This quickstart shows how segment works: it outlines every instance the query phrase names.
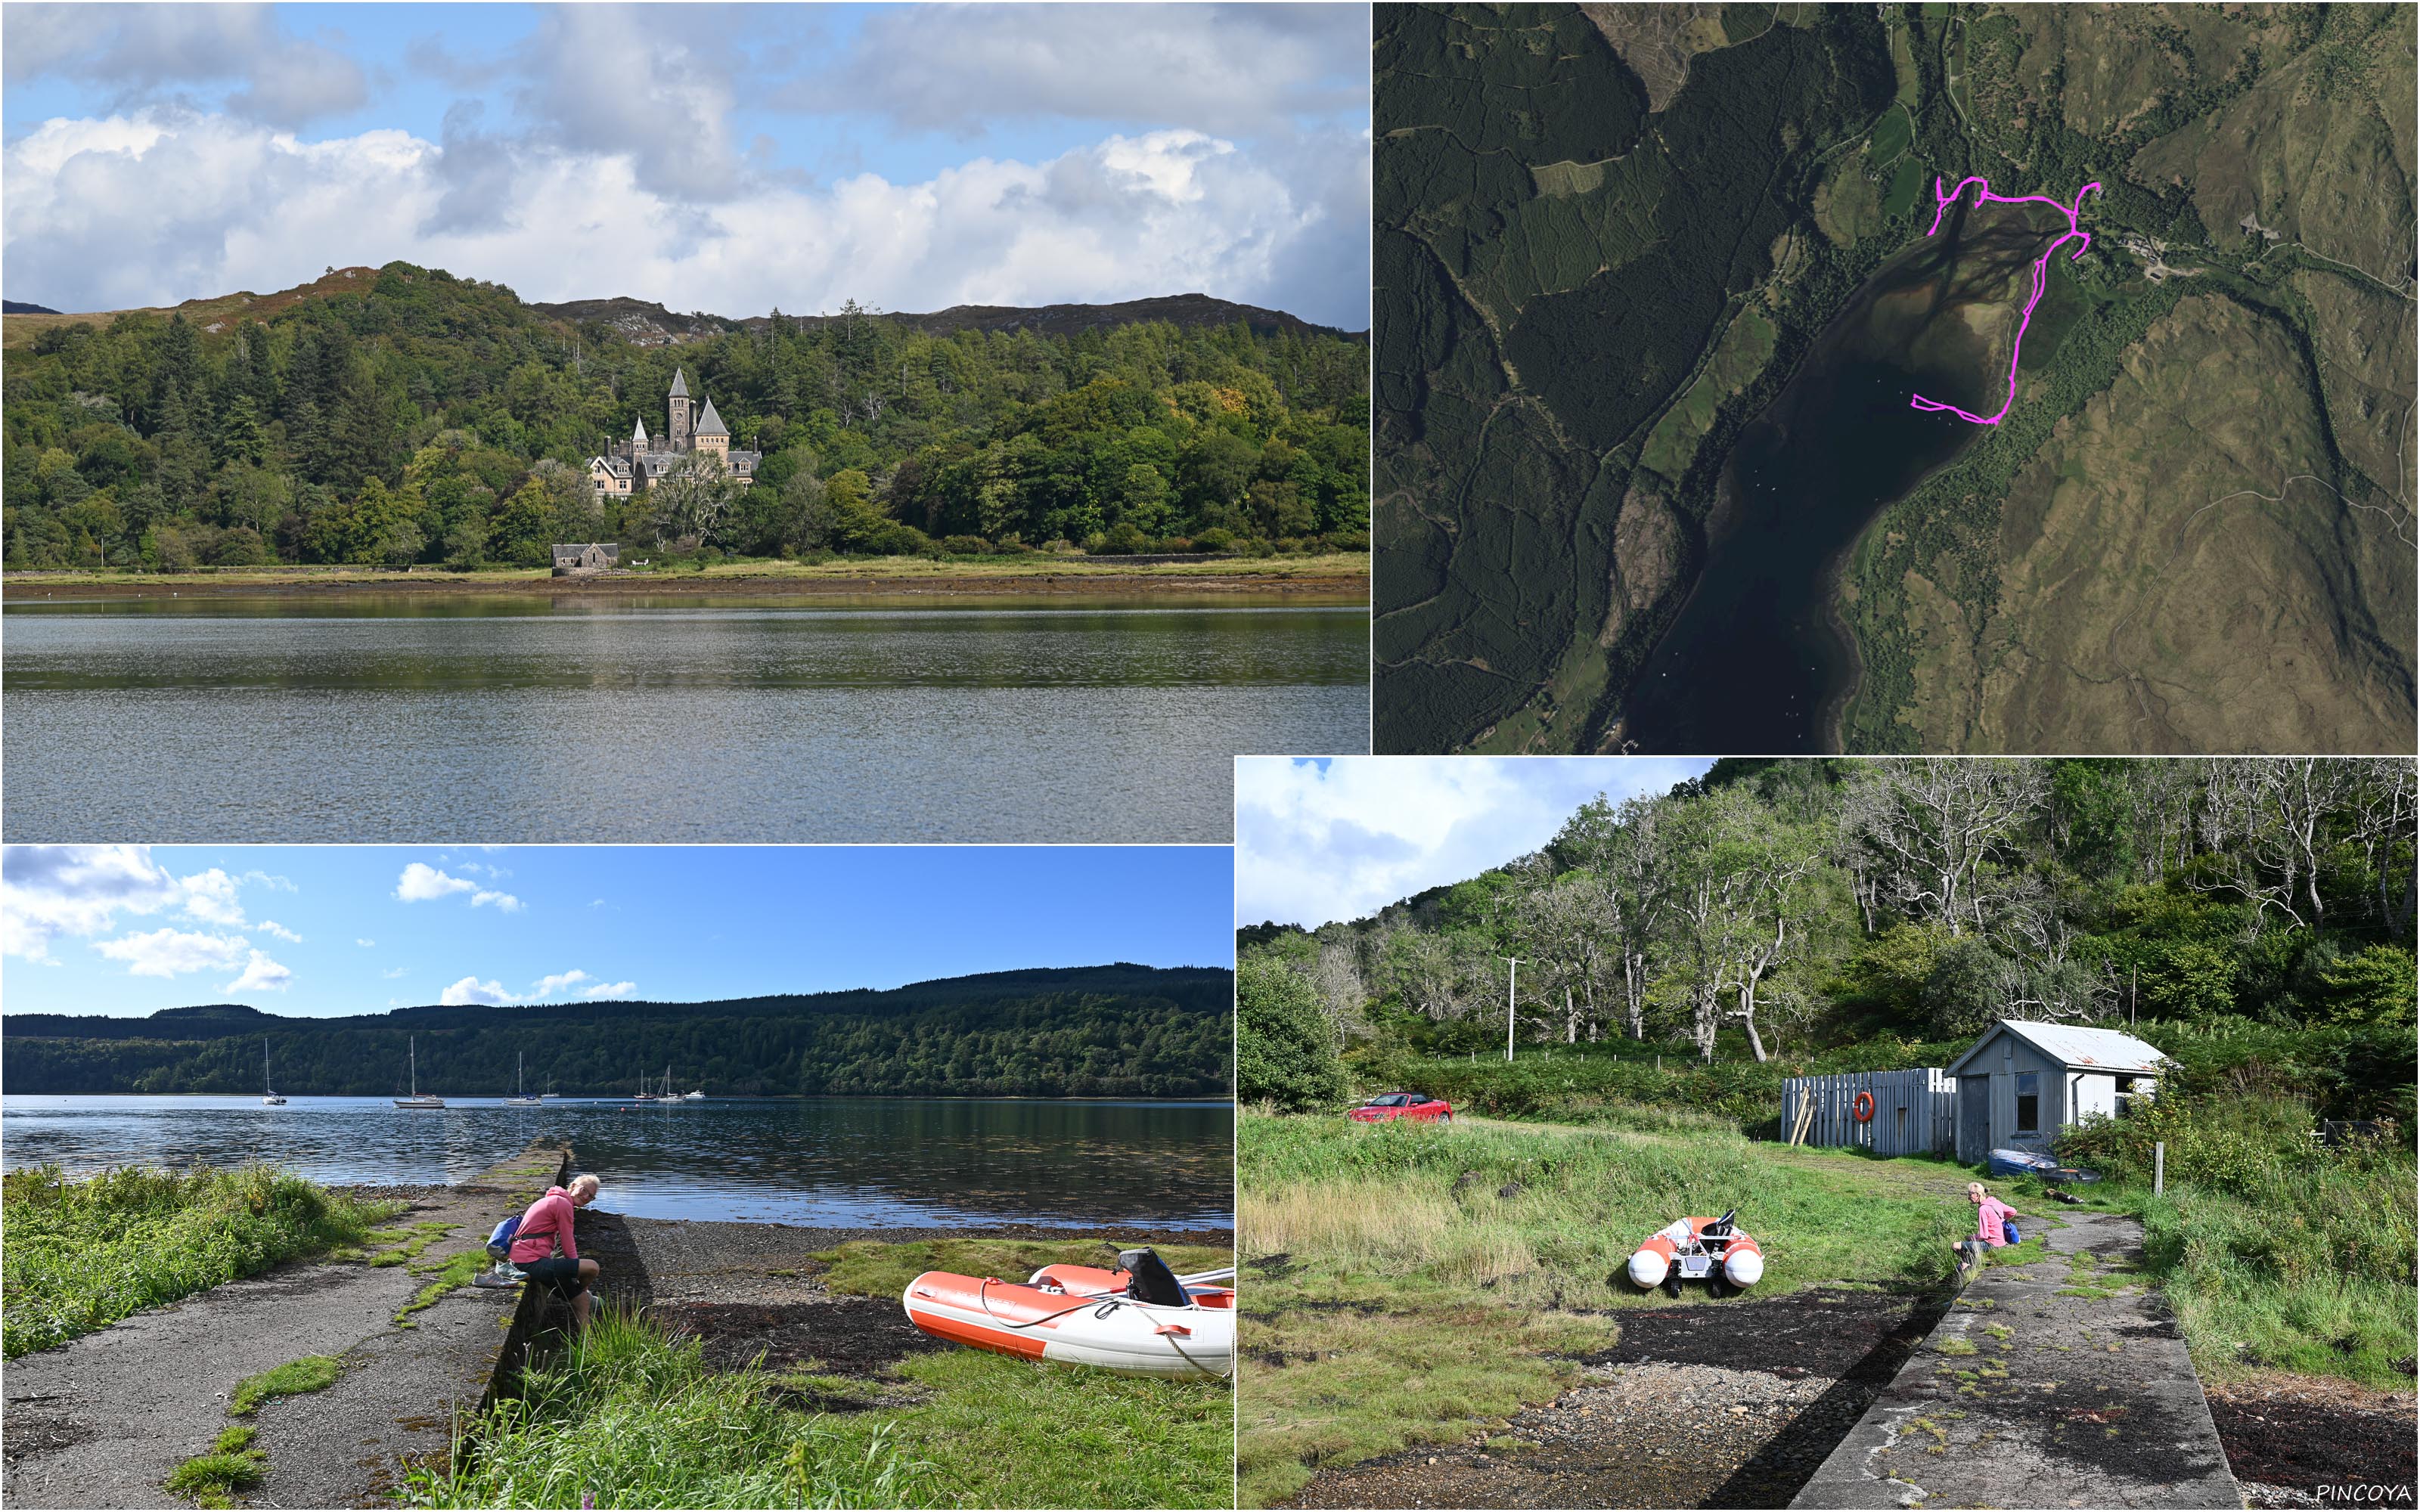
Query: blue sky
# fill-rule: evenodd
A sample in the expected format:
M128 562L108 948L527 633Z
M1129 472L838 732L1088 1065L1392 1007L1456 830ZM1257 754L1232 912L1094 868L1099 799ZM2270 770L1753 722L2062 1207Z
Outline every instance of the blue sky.
M406 259L508 284L534 301L625 293L727 315L831 308L849 296L891 309L1127 298L1196 289L1357 329L1368 323L1368 9L1355 5L981 6L9 5L4 9L5 272L10 297L82 311L292 285L330 267Z
M681 1000L892 985L983 971L1127 961L1155 965L1227 965L1231 854L1223 847L15 847L0 862L0 936L8 1011L135 1014L193 1003L240 1001L278 1014L329 1016L441 1002L500 1003L617 996Z
M1601 792L1613 801L1664 792L1710 769L1711 760L1637 757L1345 757L1329 758L1245 757L1237 761L1233 919L1238 926L1272 921L1311 927L1369 916L1387 904L1431 887L1457 882L1537 849L1550 840L1578 807Z

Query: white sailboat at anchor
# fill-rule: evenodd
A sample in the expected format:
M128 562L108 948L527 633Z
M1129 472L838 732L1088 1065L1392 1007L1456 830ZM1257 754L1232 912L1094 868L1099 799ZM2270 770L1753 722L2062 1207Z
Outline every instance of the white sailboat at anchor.
M543 1099L539 1096L527 1094L522 1073L522 1055L517 1052L517 1094L504 1100L508 1105L533 1106L541 1104Z
M275 1092L271 1082L269 1064L269 1039L264 1035L263 1048L264 1057L264 1085L265 1094L262 1100L263 1104L273 1106L286 1104L287 1099Z
M416 1037L408 1040L411 1053L411 1095L406 1098L394 1100L396 1107L409 1109L442 1109L445 1107L444 1100L434 1095L418 1095L416 1088Z

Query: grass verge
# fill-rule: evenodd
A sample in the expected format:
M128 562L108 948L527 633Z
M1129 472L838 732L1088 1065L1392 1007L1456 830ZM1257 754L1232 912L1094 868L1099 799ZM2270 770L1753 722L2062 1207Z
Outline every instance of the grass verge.
M2382 1135L2329 1147L2313 1142L2311 1110L2298 1099L2238 1095L2168 1100L2138 1119L2092 1125L2061 1143L2062 1156L2098 1165L2109 1179L2090 1191L2094 1206L2139 1214L2145 1228L2144 1277L2159 1285L2174 1307L2197 1369L2208 1379L2230 1379L2271 1368L2408 1391L2420 1302L2412 1280L2420 1259L2420 1179L2409 1137L2390 1123ZM2153 1142L2166 1145L2166 1190L2149 1191ZM2080 1270L2070 1284L2098 1290L2118 1277Z
M251 1416L265 1401L281 1396L302 1395L319 1391L334 1383L341 1373L341 1363L332 1356L305 1356L240 1381L232 1392L228 1411L234 1416Z
M268 1166L169 1172L125 1166L84 1180L69 1180L55 1165L8 1172L0 1192L8 1244L0 1262L0 1336L8 1359L52 1346L117 1321L126 1316L287 1261L363 1243L373 1227L402 1206L359 1201Z
M1630 1286L1624 1267L1640 1241L1676 1217L1738 1209L1740 1224L1763 1244L1769 1266L1760 1295L1828 1283L1931 1285L1947 1276L1953 1240L1971 1231L1962 1168L1939 1161L1877 1161L1848 1153L1754 1145L1729 1127L1652 1109L1633 1120L1607 1115L1597 1129L1522 1127L1466 1119L1451 1126L1357 1126L1327 1118L1239 1117L1239 1252L1246 1259L1237 1447L1243 1505L1261 1505L1292 1494L1324 1465L1347 1464L1418 1443L1464 1441L1576 1379L1566 1355L1613 1342L1621 1309L1670 1301Z

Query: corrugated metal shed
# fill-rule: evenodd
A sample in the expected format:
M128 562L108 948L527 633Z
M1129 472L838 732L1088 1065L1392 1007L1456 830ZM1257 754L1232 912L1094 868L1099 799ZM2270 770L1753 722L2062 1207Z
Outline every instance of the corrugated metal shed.
M2115 1030L2030 1021L2002 1020L1984 1035L1945 1071L1954 1077L2004 1029L2027 1043L2047 1057L2070 1069L2112 1072L2149 1072L2162 1071L2169 1062L2156 1048L2133 1036Z

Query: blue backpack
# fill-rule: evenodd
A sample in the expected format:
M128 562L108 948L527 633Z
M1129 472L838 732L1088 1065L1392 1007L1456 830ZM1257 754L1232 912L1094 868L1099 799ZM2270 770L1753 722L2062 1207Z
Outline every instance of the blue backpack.
M492 1232L487 1245L487 1251L492 1258L502 1261L508 1257L511 1245L521 1223L521 1215L515 1215L501 1222Z
M2022 1237L2017 1225L2012 1217L2003 1219L2003 1232L2006 1242L2011 1245L2022 1243Z

